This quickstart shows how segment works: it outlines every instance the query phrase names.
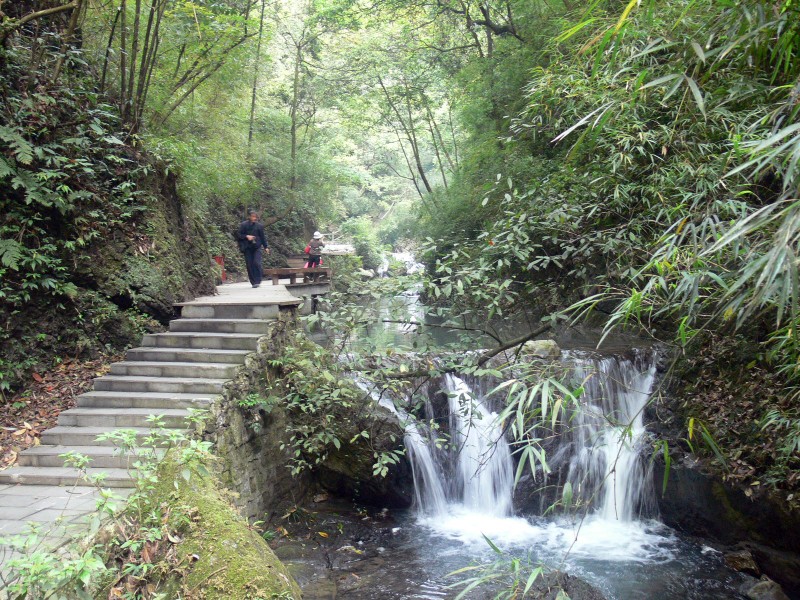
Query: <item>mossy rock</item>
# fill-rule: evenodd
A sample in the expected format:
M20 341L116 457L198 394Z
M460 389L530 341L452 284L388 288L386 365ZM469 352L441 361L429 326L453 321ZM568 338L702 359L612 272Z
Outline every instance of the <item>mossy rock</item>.
M176 510L188 510L192 520L184 539L178 546L179 564L191 565L184 582L184 590L192 599L213 600L243 600L302 599L301 590L288 571L261 537L235 510L225 496L224 489L213 475L192 474L188 481L181 475L186 469L171 459L166 459L160 467L157 487L152 496L153 505L158 506L165 502Z

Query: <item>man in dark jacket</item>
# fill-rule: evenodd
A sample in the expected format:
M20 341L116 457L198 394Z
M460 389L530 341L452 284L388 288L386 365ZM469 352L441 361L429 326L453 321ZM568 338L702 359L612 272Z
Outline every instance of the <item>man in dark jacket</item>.
M253 288L259 287L261 283L263 275L262 264L262 254L263 250L270 254L263 226L258 220L259 217L256 211L250 211L248 220L242 222L239 228L238 236L239 248L243 252L247 268L249 280Z

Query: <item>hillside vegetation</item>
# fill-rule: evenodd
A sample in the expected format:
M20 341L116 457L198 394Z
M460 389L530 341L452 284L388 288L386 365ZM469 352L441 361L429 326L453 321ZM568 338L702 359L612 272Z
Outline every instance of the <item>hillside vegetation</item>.
M432 270L435 300L487 318L522 310L563 323L597 316L608 331L619 326L649 335L675 348L675 433L693 442L696 423L724 456L729 477L794 489L800 444L797 329L800 313L798 167L800 160L800 14L793 0L702 1L594 0L586 4L521 0L316 0L269 3L255 0L121 0L117 2L30 0L2 5L2 218L0 309L6 321L0 383L6 390L53 358L47 347L67 355L123 345L167 315L172 301L209 288L212 255L224 254L237 267L230 230L248 207L264 210L274 248L272 265L300 249L314 228L337 230L356 241L365 267L377 267L381 244L418 248Z

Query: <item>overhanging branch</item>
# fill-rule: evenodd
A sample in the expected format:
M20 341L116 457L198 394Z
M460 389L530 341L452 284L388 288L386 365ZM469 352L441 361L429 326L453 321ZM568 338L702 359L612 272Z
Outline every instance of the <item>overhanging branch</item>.
M78 7L78 0L74 0L67 4L30 13L19 19L8 19L0 25L0 45L4 45L10 34L31 21L69 10L74 9Z
M477 366L482 366L495 356L503 352L522 345L528 341L532 340L551 329L552 326L548 324L526 334L502 344L498 347L487 350L480 355L477 361ZM431 378L432 374L430 370L418 370L405 372L397 371L382 373L378 371L371 371L379 374L381 378L390 379L413 379L426 377ZM459 371L458 367L453 366L442 369L433 370L438 373L455 373Z

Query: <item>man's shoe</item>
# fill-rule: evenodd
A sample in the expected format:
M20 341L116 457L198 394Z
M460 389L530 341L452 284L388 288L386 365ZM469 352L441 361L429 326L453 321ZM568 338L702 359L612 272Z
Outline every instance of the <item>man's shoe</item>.
M257 284L252 287L256 288L260 287L260 284Z
M254 288L256 288L259 286L256 284L252 284L253 289Z

